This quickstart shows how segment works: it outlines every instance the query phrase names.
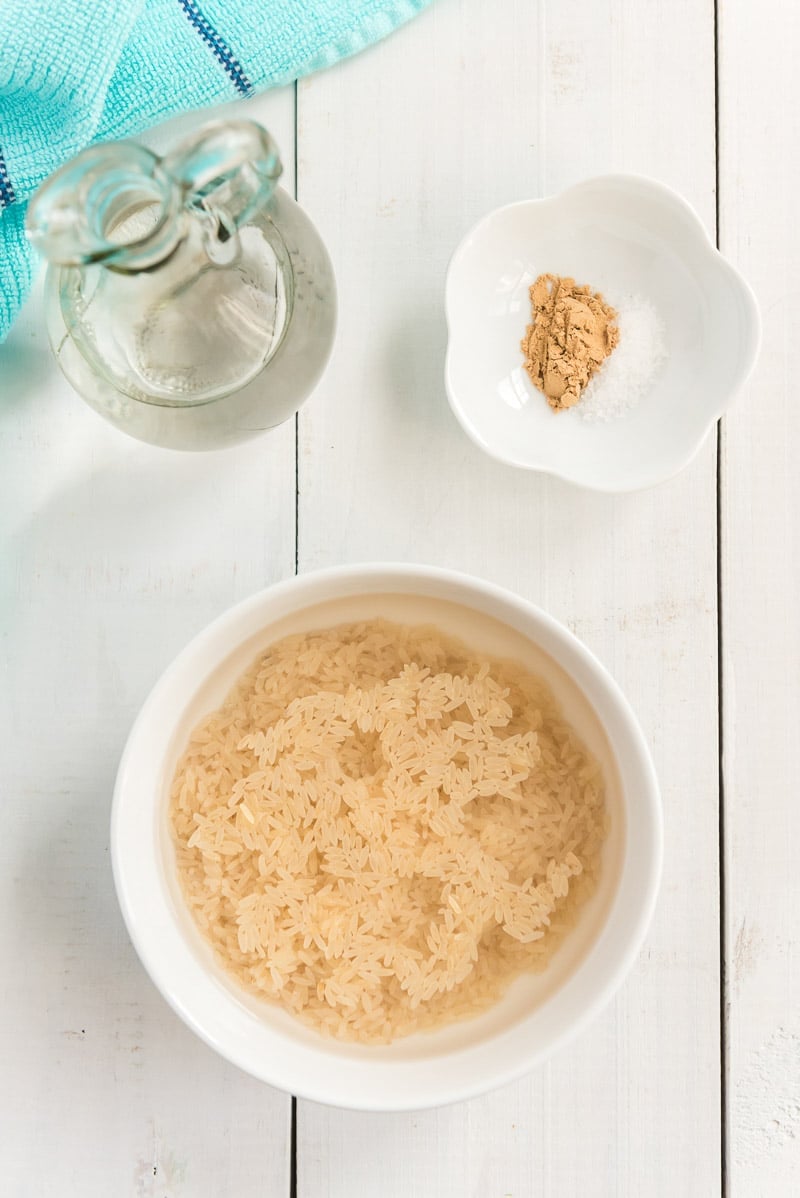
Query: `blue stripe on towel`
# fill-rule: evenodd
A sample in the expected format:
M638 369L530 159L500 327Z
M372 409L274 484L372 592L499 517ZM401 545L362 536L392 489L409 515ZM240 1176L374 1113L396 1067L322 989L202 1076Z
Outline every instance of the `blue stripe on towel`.
M6 164L0 149L0 209L3 209L15 202L16 198L14 190L8 175Z
M247 96L253 93L253 86L230 48L209 22L194 0L177 0L180 6L190 22L199 34L242 96Z

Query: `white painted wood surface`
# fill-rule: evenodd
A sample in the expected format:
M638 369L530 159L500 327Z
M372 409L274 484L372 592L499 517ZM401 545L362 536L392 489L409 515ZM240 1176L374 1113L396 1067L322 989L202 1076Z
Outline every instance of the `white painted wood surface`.
M300 569L373 557L432 561L476 572L513 587L567 622L608 664L633 702L653 746L663 788L666 823L664 891L646 951L617 1001L577 1044L518 1085L465 1105L397 1119L297 1106L300 1198L427 1198L718 1194L720 1187L720 1121L715 489L714 444L679 479L650 493L619 499L600 497L495 465L465 439L448 411L443 389L443 277L449 253L474 221L498 204L559 189L586 175L620 168L651 173L682 189L714 228L713 10L710 4L673 4L668 22L661 6L441 0L409 29L350 65L300 84L298 196L319 221L337 266L344 307L336 357L319 393L300 415ZM677 80L692 80L691 101L675 102Z
M618 169L648 172L679 188L715 227L714 0L442 0L378 48L298 86L298 196L324 233L337 268L342 314L331 370L299 419L299 544L295 544L295 439L291 425L238 451L183 457L126 441L70 395L49 360L37 298L0 351L0 536L4 565L0 606L0 802L4 818L0 847L0 1195L23 1198L290 1198L291 1101L227 1066L186 1030L153 990L128 943L114 899L107 853L108 806L117 759L134 712L163 666L196 630L236 599L294 571L296 547L300 569L370 558L427 561L467 569L519 590L568 623L610 667L637 710L653 747L665 797L666 857L662 897L644 953L614 1004L576 1044L524 1081L471 1103L413 1116L368 1116L297 1103L297 1198L643 1198L723 1193L718 767L716 449L713 439L681 477L643 496L598 497L506 469L487 460L460 433L444 401L442 283L448 255L471 223L495 204L554 191L586 175ZM749 397L726 423L722 446L728 1101L727 1191L738 1198L780 1198L800 1183L796 969L797 825L791 803L791 749L798 716L796 473L789 450L797 433L790 365L797 238L792 186L796 168L782 112L796 110L792 80L800 29L782 0L767 0L768 20L744 0L725 0L720 21L722 247L750 274L770 315L765 357ZM291 91L250 102L279 139L293 180L294 109Z
M286 1198L289 1184L290 1098L255 1082L216 1056L185 1028L150 984L128 940L115 899L107 848L110 799L118 757L135 713L168 660L222 608L294 570L295 476L294 427L234 452L179 456L122 437L73 396L52 367L37 296L2 349L0 420L3 490L0 518L3 563L0 718L3 822L0 837L0 1195L14 1198ZM288 180L293 181L294 98L292 89L259 104L289 153Z
M797 797L797 749L800 726L800 473L794 451L800 447L800 420L795 367L800 329L800 226L795 203L800 145L800 103L794 83L800 43L800 10L773 0L755 7L743 0L729 0L720 11L720 229L722 249L748 274L762 305L764 337L761 359L744 402L724 420L721 463L724 722L724 771L726 858L728 1176L732 1198L800 1193L800 821Z

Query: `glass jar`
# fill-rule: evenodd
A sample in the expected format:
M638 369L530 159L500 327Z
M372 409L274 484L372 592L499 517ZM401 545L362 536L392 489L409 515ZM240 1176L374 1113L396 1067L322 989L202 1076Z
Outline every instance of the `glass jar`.
M329 257L316 229L303 211L277 184L282 168L270 134L252 121L210 123L162 158L135 142L100 144L86 149L47 180L33 198L28 211L28 235L50 262L46 283L47 327L56 360L72 386L93 408L119 428L143 441L178 449L209 449L235 444L283 422L297 410L319 381L333 345L336 314L335 282Z

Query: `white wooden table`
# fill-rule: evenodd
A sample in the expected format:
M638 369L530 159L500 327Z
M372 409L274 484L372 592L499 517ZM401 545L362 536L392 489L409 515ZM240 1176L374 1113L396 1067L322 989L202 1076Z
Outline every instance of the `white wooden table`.
M282 143L289 182L325 236L337 268L342 316L335 356L322 385L294 423L239 450L191 457L151 449L120 436L72 396L51 365L36 296L0 353L2 621L0 900L0 1194L9 1198L643 1198L776 1197L800 1193L800 1020L797 973L800 832L796 795L800 676L797 344L800 332L797 81L800 9L786 0L719 1L680 0L442 0L376 50L250 106ZM469 1103L415 1116L372 1116L322 1108L263 1087L217 1057L179 1023L147 979L128 941L115 903L108 859L109 802L117 759L134 714L161 669L194 633L230 603L294 571L365 559L417 560L465 569L520 591L569 625L608 665L634 704L651 742L663 787L666 869L655 922L639 962L615 1002L572 1047L520 1083ZM689 469L667 486L616 500L494 465L465 439L449 413L443 392L443 271L464 231L489 208L613 170L644 171L682 190L761 295L765 341L756 380Z

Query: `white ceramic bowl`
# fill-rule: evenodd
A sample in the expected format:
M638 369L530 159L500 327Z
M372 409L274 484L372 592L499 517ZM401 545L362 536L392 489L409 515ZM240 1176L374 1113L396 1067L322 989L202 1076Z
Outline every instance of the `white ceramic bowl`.
M637 176L609 176L588 180L552 198L515 203L488 214L463 240L451 260L446 283L446 310L449 333L445 384L452 409L468 435L488 453L506 463L555 475L569 482L600 491L619 492L644 488L671 477L692 459L711 428L746 381L756 359L760 337L759 311L751 288L714 247L694 210L676 193L660 183ZM606 423L587 423L575 409L554 413L523 369L520 341L530 320L529 286L540 273L569 275L603 293L610 303L626 295L639 295L653 304L665 328L667 357L649 391L629 413Z
M418 1109L462 1099L502 1084L527 1071L583 1028L611 997L635 959L652 914L660 875L662 831L657 783L647 747L630 706L603 667L568 631L523 599L477 579L427 567L378 565L339 568L296 578L266 590L225 613L195 639L168 668L146 702L131 733L119 769L113 804L111 847L117 894L132 940L151 978L182 1019L215 1050L257 1078L299 1095L330 1104L370 1110ZM247 996L225 973L196 928L180 895L168 825L168 792L175 765L195 724L222 701L235 679L269 643L287 634L377 615L408 623L430 622L490 653L516 658L548 679L566 715L604 766L612 826L605 845L601 884L545 973L517 978L499 1004L478 1018L402 1039L388 1046L357 1046L325 1039L276 1006Z

